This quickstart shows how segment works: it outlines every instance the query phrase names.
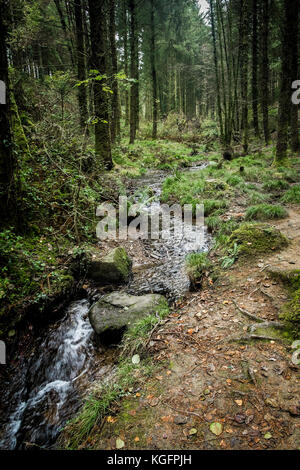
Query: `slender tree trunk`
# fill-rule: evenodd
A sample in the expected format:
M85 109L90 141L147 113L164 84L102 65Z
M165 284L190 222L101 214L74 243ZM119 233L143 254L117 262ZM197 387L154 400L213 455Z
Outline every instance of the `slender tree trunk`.
M157 76L156 72L155 53L155 24L154 15L155 11L154 0L151 0L151 17L150 21L151 25L151 62L152 84L153 89L152 92L152 115L153 121L152 136L153 140L157 138L157 121L158 115L157 92Z
M86 78L86 66L84 40L83 22L82 11L82 0L74 0L74 8L76 31L77 57L77 76L79 81L84 81ZM78 98L80 117L80 124L82 128L86 128L88 116L87 99L87 89L84 85L78 86Z
M258 56L258 52L257 29L257 0L252 0L252 101L253 119L253 123L255 134L258 138L259 134L258 107L258 87L257 78Z
M216 0L217 24L217 28L219 39L220 61L221 77L223 97L224 126L224 142L226 146L230 144L230 140L231 140L230 136L229 127L229 119L227 101L226 84L225 77L224 54L226 55L226 38L224 32L223 20L222 11L219 0Z
M0 206L1 220L0 225L9 218L11 219L12 214L11 210L15 212L14 163L12 148L12 134L10 122L10 107L9 84L7 50L8 33L7 24L8 20L7 15L9 4L8 0L0 0L0 101L0 188Z
M293 23L293 29L292 33L294 40L293 39L292 58L292 68L291 72L292 74L291 81L292 83L299 78L298 53L299 49L298 45L299 41L298 39L299 31L299 2L294 2L294 7L293 11L295 16L295 19ZM298 115L299 105L292 104L291 109L291 148L293 152L297 152L300 148L299 137L299 124Z
M72 48L70 45L67 28L66 22L64 16L61 5L60 0L54 0L56 7L60 20L63 31L65 38L67 46L69 52L72 65L74 68L74 60Z
M269 99L269 53L268 55L269 47L269 0L262 0L262 41L261 46L262 50L261 71L261 106L263 118L263 127L265 143L268 145L270 139L269 130L269 119L268 115Z
M119 90L118 81L116 77L118 72L117 57L116 42L115 9L115 0L110 0L109 17L109 24L110 28L109 32L111 57L113 78L112 79L112 89L113 93L112 98L112 109L111 132L111 141L115 142L116 138L118 138L120 134L120 113Z
M130 24L130 48L131 56L130 71L131 79L135 80L131 87L130 96L130 144L134 143L136 136L137 125L138 117L138 95L139 91L138 84L138 38L137 31L136 8L136 0L129 0Z
M278 165L286 164L285 163L287 157L288 137L288 132L289 128L292 104L291 101L291 89L292 67L292 50L295 46L294 41L295 39L293 34L295 29L294 24L297 19L295 16L295 11L297 0L284 0L284 19L282 43L281 62L281 79L278 114L278 129L277 144L275 162Z
M211 24L212 30L213 48L214 56L215 74L216 78L217 98L217 106L218 114L220 129L221 136L221 140L224 141L223 121L222 118L221 102L220 89L220 84L218 66L218 59L217 55L216 38L215 25L213 0L209 0L210 6Z
M247 0L240 0L240 3L242 18L240 45L241 51L241 87L242 109L242 120L243 142L243 149L246 154L248 150L248 135L249 131L248 126L248 44L249 40L248 29L248 22L249 20L248 15Z
M94 80L94 103L96 123L95 124L95 152L102 162L106 169L111 169L113 165L112 161L108 111L108 104L107 93L103 90L104 80ZM100 75L104 75L107 71L106 54L105 43L106 45L106 26L107 0L89 0L90 27L91 31L91 65L94 70L98 70Z
M123 36L124 54L124 71L127 78L128 76L128 71L129 73L128 66L128 29L127 8L127 0L123 0L123 10L124 26L123 24L124 30ZM127 89L125 89L125 126L127 127L129 124L129 93Z

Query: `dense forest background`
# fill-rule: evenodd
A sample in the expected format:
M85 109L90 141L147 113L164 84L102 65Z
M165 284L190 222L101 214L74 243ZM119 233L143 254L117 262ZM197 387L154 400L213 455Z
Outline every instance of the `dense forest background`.
M201 145L202 152L213 151L230 159L236 151L243 156L259 146L272 144L274 163L278 167L289 166L289 154L299 152L298 106L292 103L292 83L298 78L299 4L298 0L210 0L204 11L196 0L30 0L0 0L0 78L7 86L7 103L0 106L0 201L1 219L0 248L1 272L0 296L14 306L32 295L43 296L45 290L50 289L49 274L51 270L51 287L66 277L57 266L66 249L95 239L95 210L98 203L104 200L116 202L119 194L125 193L126 177L137 176L150 167L173 169L174 161L183 163L185 156L181 149L172 144L186 142L193 150L193 145ZM169 146L165 146L162 139L168 140ZM154 144L160 140L159 150Z

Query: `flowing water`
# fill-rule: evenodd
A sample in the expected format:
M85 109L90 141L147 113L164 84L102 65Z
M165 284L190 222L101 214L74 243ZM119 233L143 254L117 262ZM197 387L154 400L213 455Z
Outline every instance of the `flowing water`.
M97 380L109 380L113 373L114 367L109 355L102 351L101 357L93 344L93 332L88 319L89 301L85 299L71 303L62 319L47 330L45 336L35 340L34 351L30 357L21 362L21 366L14 373L13 380L1 394L2 401L0 423L1 428L0 439L0 449L20 449L35 446L50 448L54 446L61 428L75 413L80 405L82 397L90 382ZM170 238L162 240L143 240L144 248L154 262L149 266L135 271L132 281L124 289L130 294L144 294L149 292L162 293L171 300L175 300L189 290L189 280L184 270L184 259L189 252L207 251L209 244L209 236L204 231L204 239L199 241L195 236L195 225L185 227L184 235L173 234ZM139 187L149 187L158 201L151 206L159 208L159 200L163 181L167 175L163 172L153 172L138 181ZM190 171L198 170L204 167L203 164L190 169ZM151 207L146 205L144 210L149 211ZM176 217L173 217L172 224L176 224Z
M171 219L171 224L170 237L167 229L161 229L159 240L148 239L143 241L145 250L149 255L153 262L147 267L136 270L132 281L126 288L127 292L133 294L158 293L165 295L171 301L178 299L189 290L190 282L185 269L185 259L188 253L207 251L209 247L211 238L207 231L206 227L203 227L203 233L199 237L199 227L196 226L194 220L193 224L183 222L181 231L174 230L175 226L180 223L184 219L175 214ZM154 196L151 203L142 209L147 213L152 213L160 210L160 198L162 191L162 185L166 176L164 172L153 172L143 178L143 187L148 187ZM206 167L208 163L201 163L200 165L191 167L187 171L198 171Z

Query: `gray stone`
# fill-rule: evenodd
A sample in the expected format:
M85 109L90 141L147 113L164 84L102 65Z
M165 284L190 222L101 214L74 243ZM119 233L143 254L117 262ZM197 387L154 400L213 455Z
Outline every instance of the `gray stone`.
M102 285L113 284L119 284L128 282L132 271L132 261L128 256L124 248L118 247L109 252L108 254L99 260L93 260L89 262L89 266L87 274L87 277L98 283Z
M121 292L114 292L104 296L92 306L89 312L89 320L94 330L99 337L101 342L105 344L111 344L119 342L125 330L139 320L147 316L156 312L160 306L167 306L167 301L164 296L157 294L149 294L141 296L134 296Z

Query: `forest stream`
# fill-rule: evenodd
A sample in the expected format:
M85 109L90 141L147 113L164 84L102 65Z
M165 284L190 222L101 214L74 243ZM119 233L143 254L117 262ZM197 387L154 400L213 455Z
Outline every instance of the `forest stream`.
M93 343L93 331L87 315L92 302L91 298L72 302L66 310L63 317L40 337L35 339L35 346L31 355L15 373L12 383L8 384L2 402L2 420L6 424L0 445L0 449L20 449L34 447L55 448L60 431L67 421L72 418L82 403L82 397L91 383L97 380L102 382L110 379L114 372L114 360L115 348L97 351ZM171 230L172 237L165 240L143 240L144 247L149 257L153 259L152 263L134 271L133 279L123 289L128 293L139 295L151 292L163 294L172 302L188 292L190 281L184 269L184 261L187 254L193 252L207 251L210 244L210 237L205 229L204 238L199 245L194 236L195 225L189 226L182 237L175 237ZM154 197L154 206L158 206L163 182L167 175L164 171L153 171L134 182L133 186L137 184L139 188L149 188ZM208 163L203 163L189 167L189 171L197 171L206 167ZM149 205L144 210L149 211Z

